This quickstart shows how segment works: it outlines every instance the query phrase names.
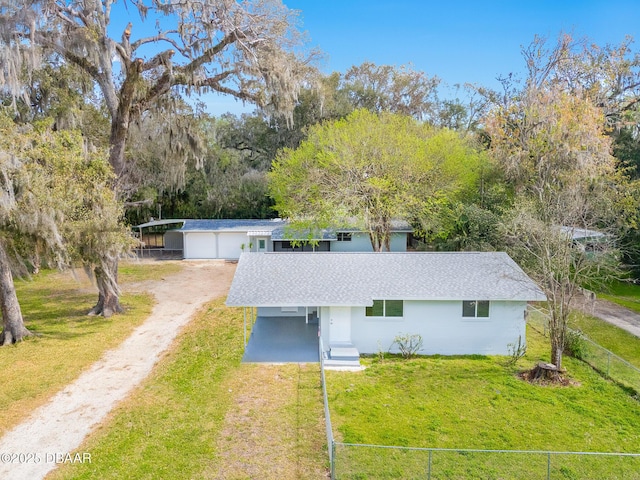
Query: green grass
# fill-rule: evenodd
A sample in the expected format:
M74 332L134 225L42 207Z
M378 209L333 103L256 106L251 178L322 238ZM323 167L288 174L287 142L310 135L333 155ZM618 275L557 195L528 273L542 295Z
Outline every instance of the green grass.
M243 349L242 310L225 308L220 299L201 312L184 330L172 352L163 359L147 380L78 451L91 453L92 463L68 465L53 474L54 479L139 479L202 479L213 478L308 479L325 477L326 467L319 366L301 367L297 365L263 366L241 364Z
M601 346L609 350L638 368L640 368L640 339L628 332L614 325L610 324L595 317L584 314L580 312L573 312L570 317L569 322L569 328L580 330L592 340Z
M242 313L218 303L210 305L183 332L173 351L165 356L149 378L78 451L91 453L92 464L67 465L54 473L53 478L326 478L326 455L317 372L288 365L266 369L242 365ZM628 393L576 359L564 358L575 385L566 387L529 385L518 378L516 369L506 366L503 357L435 357L408 360L366 358L367 370L359 373L327 372L334 430L342 442L416 447L580 451L640 451L640 406ZM41 335L0 351L0 361L15 368L0 371L0 383L11 386L0 393L0 424L7 429L75 377L107 349L120 343L150 312L150 299L144 296L124 296L127 313L108 320L84 316L96 298L93 289L49 272L30 282L20 283L19 290L28 326ZM337 447L337 478L426 478L426 467L432 465L432 479L479 478L546 478L546 455L434 452L431 459L423 452ZM552 458L552 478L640 478L640 461L632 459L569 456ZM637 340L609 331L617 328L591 319L581 319L583 330L604 342L610 338L609 348L632 360L639 350ZM148 278L162 278L178 268L174 263L123 265L120 280L140 282ZM529 330L529 351L518 367L525 368L548 358L548 341Z
M16 288L26 326L37 335L15 345L0 348L0 364L12 367L0 369L0 428L0 434L20 422L34 409L46 402L52 395L79 376L82 371L100 358L105 351L118 345L149 315L152 305L152 298L143 294L124 294L121 300L126 312L108 319L86 315L97 299L97 291L81 274L77 280L69 273L45 271L29 280L16 280ZM177 266L126 264L120 271L120 278L125 283L133 277L138 281L165 274Z
M119 278L123 283L138 282L161 279L166 276L179 272L182 267L179 261L170 261L146 262L142 263L137 261L131 261L129 262L121 262L119 266Z
M571 358L565 358L565 366L576 384L564 387L532 385L520 379L513 368L505 366L504 357L484 357L480 356L448 357L433 356L407 360L395 358L366 360L368 369L360 373L328 372L329 401L334 429L340 441L348 443L434 448L509 450L640 452L640 404L624 390L604 378L584 363ZM546 473L546 457L539 459L533 457L438 453L438 475L431 478L537 478L537 471ZM343 448L338 454L339 478L424 478L427 459L424 452L408 454L389 450ZM615 460L615 466L610 465L611 460L575 459L570 457L555 465L565 473L552 478L640 478L640 459ZM529 352L519 363L522 368L530 367L540 360L548 360L546 340L530 328L528 332Z
M598 298L602 298L618 304L636 312L640 313L640 285L630 282L616 281L611 283L607 286L606 290L598 293Z

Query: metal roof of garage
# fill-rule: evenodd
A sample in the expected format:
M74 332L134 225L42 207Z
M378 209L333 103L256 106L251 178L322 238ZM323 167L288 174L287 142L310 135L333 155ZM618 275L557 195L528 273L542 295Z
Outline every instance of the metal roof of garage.
M216 231L220 232L225 231L247 231L251 230L270 231L286 224L286 220L278 219L193 219L187 219L180 231Z

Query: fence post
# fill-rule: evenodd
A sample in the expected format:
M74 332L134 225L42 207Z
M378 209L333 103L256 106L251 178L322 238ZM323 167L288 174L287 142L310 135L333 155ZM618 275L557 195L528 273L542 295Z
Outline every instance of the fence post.
M335 442L332 438L331 443L331 455L330 466L331 472L330 476L331 480L335 480L336 479L335 474L335 454L336 450L335 446Z
M547 480L550 480L551 478L551 452L548 452L547 454L548 458L547 467Z

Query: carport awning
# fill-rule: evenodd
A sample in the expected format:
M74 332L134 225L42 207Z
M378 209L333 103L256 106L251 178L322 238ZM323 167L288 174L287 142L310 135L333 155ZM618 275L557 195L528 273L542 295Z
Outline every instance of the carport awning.
M167 225L172 224L183 223L186 221L183 219L167 219L163 220L153 220L149 222L143 224L137 225L133 228L137 229L141 229L151 227Z
M247 236L252 236L257 237L262 236L266 237L270 237L272 233L270 230L251 230L247 232Z

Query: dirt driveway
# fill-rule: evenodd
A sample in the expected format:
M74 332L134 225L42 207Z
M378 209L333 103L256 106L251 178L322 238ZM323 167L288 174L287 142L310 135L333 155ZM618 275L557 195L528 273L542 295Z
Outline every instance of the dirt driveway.
M153 294L157 301L149 318L141 325L116 349L109 351L74 382L57 394L46 404L34 412L30 418L0 438L0 478L7 480L41 479L56 466L56 456L73 452L93 429L102 422L112 408L146 377L180 330L204 304L227 293L235 270L235 265L216 260L208 261L182 261L183 270L161 281L125 286L124 291L146 291ZM22 454L24 458L16 458L17 462L9 461L12 455Z

